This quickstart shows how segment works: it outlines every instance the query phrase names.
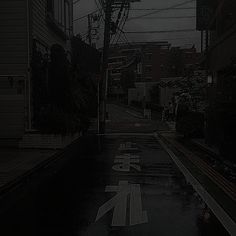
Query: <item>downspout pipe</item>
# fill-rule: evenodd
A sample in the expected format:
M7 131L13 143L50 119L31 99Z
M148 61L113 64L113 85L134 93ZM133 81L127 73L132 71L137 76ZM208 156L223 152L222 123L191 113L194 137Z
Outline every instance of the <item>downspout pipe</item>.
M28 104L27 111L28 115L27 117L28 121L28 125L27 126L28 130L31 130L32 128L32 120L31 103L31 77L30 54L30 20L30 0L27 0L27 75L28 87L27 85L28 91Z

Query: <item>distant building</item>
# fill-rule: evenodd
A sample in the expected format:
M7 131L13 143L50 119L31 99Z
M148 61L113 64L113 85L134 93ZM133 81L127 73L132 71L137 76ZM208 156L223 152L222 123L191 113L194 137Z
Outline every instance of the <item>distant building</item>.
M135 73L135 82L154 82L161 78L162 74L161 65L160 61L166 56L166 51L167 53L171 45L167 42L160 42L144 43L133 43L128 45L120 44L115 46L111 46L110 51L109 64L109 68L111 72L110 75L110 91L113 95L118 93L122 95L122 90L120 82L122 71L124 69L131 68Z
M73 0L20 0L16 1L8 0L0 0L0 7L1 11L0 18L1 23L0 32L0 105L1 109L0 113L0 138L9 138L17 139L21 137L26 129L31 129L32 97L31 64L33 52L35 48L47 57L50 47L54 44L60 44L66 51L70 51L70 45L69 40L72 35L73 23Z
M169 82L188 75L188 74L193 72L199 62L201 54L197 52L195 47L182 48L180 47L173 47L167 42L156 42L148 43L133 43L129 45L118 45L110 49L109 67L110 73L109 82L110 80L110 92L113 97L119 97L124 93L120 82L123 70L128 68L135 72L135 88L129 89L128 101L130 104L133 100L142 102L145 98L146 102L150 102L150 91L152 87L161 84L166 84ZM164 89L165 93L169 93L167 101L164 101L164 97L163 87L160 86L161 93L158 103L164 104L169 102L169 97L177 90L170 87L169 89L167 84Z

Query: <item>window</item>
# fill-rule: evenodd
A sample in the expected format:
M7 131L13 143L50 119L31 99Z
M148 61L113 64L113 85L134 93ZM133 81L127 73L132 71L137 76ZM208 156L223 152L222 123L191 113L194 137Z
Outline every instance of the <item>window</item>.
M152 66L150 65L151 66L146 66L145 68L145 72L150 73L152 72Z
M119 69L113 69L111 72L111 74L120 74L121 72L121 70Z
M68 0L48 0L47 3L47 10L49 18L56 24L58 28L59 28L65 33L68 35L69 35L70 31L70 26L71 28L70 21L70 6Z
M152 59L152 53L147 53L146 56L149 61L153 60Z

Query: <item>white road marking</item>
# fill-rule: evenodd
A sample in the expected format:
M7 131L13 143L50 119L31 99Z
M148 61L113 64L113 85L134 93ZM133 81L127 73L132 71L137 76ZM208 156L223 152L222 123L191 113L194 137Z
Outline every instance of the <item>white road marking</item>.
M136 143L128 142L120 144L119 151L132 151L139 150L137 149L139 148L135 147Z
M126 110L127 113L137 118L142 119L143 119L143 115L139 114Z
M184 175L187 181L189 181L195 190L201 197L208 206L216 216L229 233L233 236L236 235L236 224L223 208L219 205L216 201L203 187L198 181L191 173L182 163L174 153L169 148L158 136L156 133L156 137L158 141L163 147L178 167Z
M134 133L110 133L100 134L96 134L96 136L153 136L156 134L152 133L138 133L132 132Z
M120 181L118 186L107 186L106 188L106 192L117 192L117 195L101 206L98 211L96 219L96 222L108 212L114 208L113 214L112 225L113 226L126 226L127 201L129 194L130 196L130 225L135 225L145 223L149 222L148 221L147 215L146 211L143 211L142 208L141 194L140 185L138 184L129 184L128 181Z
M115 165L112 168L113 170L121 172L129 172L131 168L131 167L137 170L137 171L141 171L141 167L134 163L138 163L140 162L138 156L133 155L129 154L123 154L125 155L121 155L117 156L115 160L114 159L114 163L120 163Z
M140 185L138 184L134 184L131 186L130 203L130 225L135 225L145 223L149 222L148 221L147 212L142 210L142 205L141 194Z

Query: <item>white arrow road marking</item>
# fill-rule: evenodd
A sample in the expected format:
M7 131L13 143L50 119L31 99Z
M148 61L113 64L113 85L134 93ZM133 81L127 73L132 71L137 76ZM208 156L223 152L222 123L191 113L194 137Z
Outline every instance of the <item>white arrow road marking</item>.
M99 208L97 215L96 220L97 221L108 212L114 208L113 214L112 225L113 226L126 226L127 199L130 194L130 225L135 225L145 223L149 222L148 221L146 212L142 210L142 206L141 195L140 185L136 184L128 184L128 181L120 181L118 186L107 186L106 188L106 192L117 192L117 195L115 196Z
M140 185L138 184L133 184L131 187L130 204L130 225L135 225L145 223L149 222L148 221L147 212L142 210L142 205L141 194Z

